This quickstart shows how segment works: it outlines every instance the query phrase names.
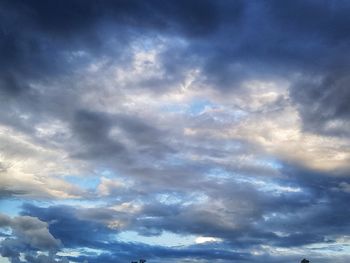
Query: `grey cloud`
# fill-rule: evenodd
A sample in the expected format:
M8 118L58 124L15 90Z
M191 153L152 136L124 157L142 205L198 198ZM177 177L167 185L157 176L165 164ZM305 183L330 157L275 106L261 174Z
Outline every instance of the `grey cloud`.
M84 146L88 146L85 152L79 153L80 152L73 154L78 157L89 157L89 155L96 158L103 158L107 156L122 154L125 150L124 146L120 143L116 141L113 141L109 138L108 133L110 129L111 124L109 120L102 114L94 113L93 112L81 111L76 114L75 119L73 123L73 128L74 132L81 140L83 144L81 148L84 149Z
M138 230L142 235L158 234L152 231L162 229L177 233L206 234L222 238L228 242L217 245L218 251L226 245L241 249L258 249L261 244L280 247L292 247L321 242L332 244L334 241L326 237L334 233L330 228L327 232L319 231L322 224L314 226L315 221L318 216L316 211L314 220L306 215L295 227L290 223L296 220L294 219L288 222L276 218L276 223L280 222L273 227L269 221L259 223L259 228L254 227L254 222L248 227L235 229L225 228L222 224L222 220L209 220L213 217L217 219L225 213L224 211L216 211L216 213L204 212L200 215L195 207L184 208L173 206L166 206L166 209L158 207L160 214L153 209L152 213L150 209L143 211L142 217L149 217L148 222L143 220L142 225L146 231ZM89 212L85 214L86 218L84 221L77 219L80 213L77 209L73 217L59 212L61 209L57 207L41 208L27 205L25 213L34 214L47 220L54 220L58 222L51 225L53 232L64 241L65 239L68 247L76 244L67 235L67 231L61 231L61 223L68 222L76 226L72 228L71 234L82 239L78 243L85 247L113 250L121 248L124 251L128 251L126 255L118 254L117 257L129 257L136 254L145 255L149 258L163 258L168 256L159 251L154 247L146 246L144 252L141 244L131 244L111 242L108 244L101 243L99 239L108 240L108 236L113 230L95 232L91 231L86 232L85 227L92 229L96 228L101 223L92 223L90 220L95 220L93 215L89 220ZM167 251L173 255L168 257L181 258L185 257L198 258L195 254L189 253L190 248L179 251ZM211 258L224 259L225 257L218 252L214 256L211 252L207 257ZM197 251L200 258L207 258L204 253L202 248L199 246ZM284 231L288 236L280 236L269 231ZM268 262L279 262L279 260L266 255ZM188 217L178 216L179 213L188 213ZM85 234L89 233L89 237L77 233L82 230ZM81 259L87 259L94 262L92 257L84 257ZM310 214L314 214L312 206L309 206ZM295 209L297 211L301 209L294 207L290 207L289 210ZM251 260L255 260L259 261L259 257L252 257ZM73 209L68 207L63 208L66 211ZM164 215L164 210L170 211ZM217 251L213 247L210 251ZM249 258L252 256L244 255ZM301 229L303 234L299 233ZM327 222L324 226L328 226Z
M226 183L226 187L220 186L215 183L207 184L208 188L201 189L204 183L197 183L197 189L200 189L210 197L207 205L202 208L199 204L195 204L183 207L178 205L167 205L164 209L161 204L146 205L138 222L141 233L146 234L156 233L156 229L162 229L173 232L218 237L231 242L236 245L240 244L244 246L254 246L258 244L268 244L283 247L290 247L321 242L335 242L329 237L344 232L349 227L346 220L347 215L344 200L348 198L346 193L327 191L327 186L335 180L334 185L339 184L339 179L333 179L317 174L309 174L305 171L294 171L289 180L301 188L301 192L276 194L258 191L246 184L234 184ZM296 184L295 177L304 181ZM302 180L308 178L309 182ZM311 182L317 179L317 183ZM282 236L276 235L280 232Z
M35 217L25 216L20 216L12 218L2 214L0 214L0 228L10 228L12 232L11 236L6 238L0 242L1 246L0 252L2 256L10 259L12 263L17 262L22 262L20 259L20 253L23 253L31 259L24 262L33 262L34 257L29 255L35 251L49 251L51 256L50 255L51 261L45 261L50 257L44 256L38 256L38 262L56 262L54 259L56 250L57 252L61 245L60 240L55 239L48 230L48 224Z
M1 242L2 248L1 246L0 252L2 257L6 257L10 259L11 261L11 263L15 263L20 262L20 258L19 260L20 254L20 250L21 252L24 248L25 249L23 245L18 243L16 240L12 239L7 239Z
M320 77L301 79L292 90L292 97L298 106L299 110L304 121L304 129L316 133L320 133L332 136L348 136L349 116L350 110L348 100L349 102L350 96L348 87L349 83L349 80L347 76L347 68L337 72L331 69L327 76Z
M175 151L163 141L167 134L166 132L159 129L134 116L126 114L107 114L99 112L80 110L75 115L72 125L72 129L75 136L82 142L81 147L73 156L81 158L110 158L115 157L123 161L128 160L129 163L135 162L133 155L147 155L151 158L163 158L168 153L172 153ZM113 129L117 129L116 134L113 134Z
M183 68L196 67L203 70L207 83L215 83L217 89L227 92L227 88L240 87L242 82L250 78L258 79L285 78L294 82L293 75L301 74L303 79L313 75L329 75L328 79L338 78L333 72L333 68L344 67L344 77L348 69L342 58L348 43L346 31L348 5L340 0L332 3L309 1L288 2L282 6L277 0L266 3L234 1L234 3L198 1L171 1L165 5L155 1L142 2L136 1L107 1L103 5L94 2L64 1L59 4L54 2L4 1L4 27L2 31L2 47L6 56L2 63L6 69L3 74L1 87L4 93L12 96L33 91L32 84L36 78L41 82L47 81L50 70L56 78L58 72L62 72L61 76L67 75L71 70L85 63L83 59L74 59L71 63L68 54L75 51L86 51L88 61L102 55L104 49L107 55L111 52L111 48L104 48L109 39L115 39L116 32L119 39L116 49L128 53L128 43L133 37L128 28L147 34L152 31L156 34L175 35L184 39L186 43L183 47L169 46L162 55L162 67L166 72L164 79L148 80L152 83L143 83L143 87L152 86L166 87L165 82L180 81L183 77ZM292 91L293 97L304 119L305 126L312 126L315 133L324 125L324 118L335 120L345 118L347 96L346 89L346 81L339 81L335 84L331 84L332 80L326 80L318 88L308 84L294 85ZM98 30L111 21L110 31L104 34ZM317 108L310 111L308 100L313 100L312 104ZM315 98L311 94L328 92ZM24 24L28 30L28 34L21 30ZM65 15L66 21L60 21L61 14ZM340 129L340 133L345 131L347 126ZM339 97L329 94L342 94ZM296 10L291 14L290 9Z
M339 212L344 210L343 199L348 197L346 193L331 192L323 193L310 182L305 181L301 184L297 184L294 177L316 179L320 176L294 171L290 179L295 185L302 186L302 192L292 193L284 193L276 195L258 190L248 183L231 183L227 182L223 185L216 182L197 182L197 192L206 194L208 199L204 204L196 203L184 206L180 203L168 204L161 203L154 198L155 192L151 192L146 196L141 197L143 202L142 209L133 213L121 213L108 209L89 209L78 213L87 220L91 220L103 224L107 224L109 220L114 220L128 222L126 229L136 230L143 235L158 235L164 230L181 234L193 234L218 237L240 246L247 247L257 246L261 243L284 247L290 247L319 242L326 242L329 237L346 230L348 226L344 220L349 215ZM39 209L29 207L27 211L32 215L36 216L45 213L45 208ZM324 184L328 185L330 179L323 177ZM55 217L44 217L45 220L55 220ZM284 234L281 236L277 235L278 231ZM59 224L55 230L59 232Z
M13 235L17 238L19 242L24 242L22 243L27 244L36 249L45 250L57 249L61 243L52 236L48 230L48 224L34 217L24 216L16 217L12 219L2 214L0 223L1 227L9 227L12 229Z
M0 214L0 227L6 227L10 225L11 221L10 217L7 216L3 214Z

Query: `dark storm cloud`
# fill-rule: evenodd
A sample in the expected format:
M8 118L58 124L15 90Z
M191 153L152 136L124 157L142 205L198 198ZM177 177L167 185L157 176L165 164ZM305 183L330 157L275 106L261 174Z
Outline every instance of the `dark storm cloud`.
M97 30L94 26L104 19L108 18L123 26L132 27L141 31L147 29L162 33L167 31L188 37L191 50L211 62L221 65L228 65L232 63L255 62L264 64L270 62L284 63L288 68L292 61L316 68L320 66L312 61L320 52L326 51L330 44L344 44L348 39L346 32L348 24L347 11L347 4L340 1L329 2L301 1L287 1L286 5L273 0L262 4L258 1L246 2L236 1L231 3L219 1L215 3L208 1L170 1L166 3L155 1L106 1L102 4L91 1L62 1L58 3L54 1L9 1L3 3L4 7L5 21L12 19L16 21L3 27L4 42L6 34L12 33L12 28L20 30L19 26L25 25L36 32L45 36L53 34L67 39L82 36L76 34ZM14 59L26 57L14 51L5 53ZM79 48L91 44L91 39L85 42L81 41ZM21 36L25 33L21 30L16 32ZM326 60L329 55L329 51L325 55ZM302 45L306 40L308 45ZM55 43L56 39L49 39ZM253 26L258 26L259 31ZM208 69L214 67L208 65ZM55 48L65 48L59 46Z
M79 65L86 62L86 58L72 59L71 52L84 51L91 55L87 60L105 53L110 54L112 49L107 47L108 39L114 39L118 44L114 51L125 53L128 41L139 34L172 35L185 39L187 44L183 47L171 46L163 54L163 67L167 72L165 79L156 79L142 85L156 88L163 81L172 81L181 77L181 68L186 68L187 64L195 65L203 70L209 83L215 83L217 89L239 87L246 79L287 78L293 80L293 76L299 75L302 80L292 87L292 97L299 108L307 128L317 131L327 130L324 126L328 120L348 121L348 108L346 103L349 99L347 88L348 83L346 75L349 70L346 53L349 43L349 24L348 12L350 7L346 1L313 1L287 1L283 4L278 1L259 2L227 1L147 1L106 1L99 3L92 1L6 1L2 3L2 24L0 48L3 55L1 63L1 89L4 94L16 96L31 89L31 83L59 74L66 74ZM306 82L311 78L312 83Z
M179 34L187 37L206 36L215 30L220 24L219 10L229 10L232 17L240 16L242 6L241 2L237 1L226 8L208 1L170 1L166 3L159 1L106 1L102 4L91 1L62 1L58 3L54 1L4 1L2 5L2 13L1 50L4 56L0 65L2 69L2 89L5 94L14 96L29 90L32 82L42 81L47 78L61 76L70 72L78 65L83 65L86 59L74 56L73 52L88 52L87 60L97 55L127 53L128 42L139 34ZM165 63L171 76L175 74L173 71L174 63ZM113 50L107 45L113 39ZM105 25L106 31L101 25Z
M170 1L166 4L161 1L155 0L145 2L139 1L104 1L104 3L98 3L94 1L63 1L59 3L52 1L11 1L5 2L5 6L12 10L19 11L39 29L50 33L55 32L64 36L68 34L83 30L92 26L100 20L104 18L114 19L120 22L136 26L147 26L161 29L169 24L176 22L180 25L182 30L193 31L193 34L207 32L213 29L217 23L216 12L212 13L217 7L209 1ZM239 9L241 4L237 1L234 5ZM193 24L194 28L185 28L189 24ZM62 20L63 15L66 19ZM166 17L170 19L163 19Z
M43 78L47 73L67 73L71 68L67 54L72 51L81 50L98 53L103 46L103 42L116 36L122 42L130 38L123 33L124 27L131 28L135 27L135 31L151 29L158 30L168 29L173 31L185 32L190 35L202 35L215 29L217 23L216 12L212 12L217 8L210 1L172 1L165 3L158 1L104 1L104 3L98 3L94 1L77 1L15 1L3 1L2 6L2 22L0 46L3 56L0 65L3 70L3 77L6 82L2 87L7 93L15 94L24 89L26 84L21 78L26 77L32 79L39 77ZM99 23L106 23L111 21L115 29L104 36Z
M285 2L273 1L263 2L252 1L244 3L244 8L239 20L234 21L227 17L225 12L220 12L221 23L218 29L199 39L189 40L189 44L183 51L183 58L194 57L200 62L209 83L213 82L217 89L238 88L244 80L255 79L287 78L293 84L291 90L292 99L299 107L306 129L310 129L314 132L327 132L326 121L332 120L347 121L349 112L347 105L349 100L347 75L349 70L347 51L349 44L349 19L347 15L350 6L343 1L289 1ZM347 131L345 126L338 128L328 128L333 134ZM165 65L174 58L168 55L164 57ZM178 68L186 63L186 58L184 63L177 63Z

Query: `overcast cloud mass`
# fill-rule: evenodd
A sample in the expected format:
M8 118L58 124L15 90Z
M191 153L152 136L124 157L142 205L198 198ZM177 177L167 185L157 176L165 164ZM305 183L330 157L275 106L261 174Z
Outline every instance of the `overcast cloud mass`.
M90 263L129 262L143 258L150 262L208 262L265 263L298 262L305 257L312 262L350 262L350 18L350 2L345 0L269 0L265 1L189 0L106 0L102 1L84 0L1 0L0 8L0 263Z

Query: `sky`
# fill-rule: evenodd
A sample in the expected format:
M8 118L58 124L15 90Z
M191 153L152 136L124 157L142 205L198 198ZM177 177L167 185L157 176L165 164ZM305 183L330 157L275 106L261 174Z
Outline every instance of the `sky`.
M299 262L303 257L318 263L334 262L341 263L350 262L350 24L350 2L345 0L269 0L263 1L215 0L83 0L1 0L0 8L0 263L119 263L145 259L149 262L192 263L252 263L261 262L270 263Z

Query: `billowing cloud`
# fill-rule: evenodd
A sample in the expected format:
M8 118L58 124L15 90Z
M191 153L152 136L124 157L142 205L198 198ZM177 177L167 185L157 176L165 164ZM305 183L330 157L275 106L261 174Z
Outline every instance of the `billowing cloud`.
M38 262L58 262L53 258L56 251L60 248L61 244L60 240L53 237L48 229L48 224L35 217L25 216L20 216L12 218L2 214L0 216L0 229L8 228L12 231L11 236L1 241L1 249L0 251L2 256L10 258L12 262L21 262L20 257L21 253L27 254L25 256L32 259L27 262L32 262L36 258L35 251L49 251L50 256L38 255ZM48 261L49 257L51 261Z

